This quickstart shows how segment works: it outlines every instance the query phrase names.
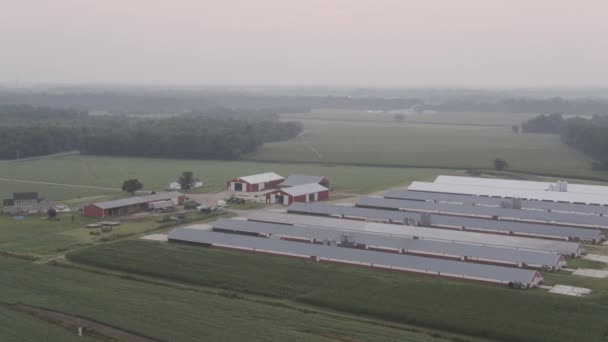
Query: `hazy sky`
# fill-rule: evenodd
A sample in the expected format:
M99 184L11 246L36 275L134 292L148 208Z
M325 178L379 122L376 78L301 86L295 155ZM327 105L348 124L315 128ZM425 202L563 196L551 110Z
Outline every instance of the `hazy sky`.
M608 85L608 0L213 0L0 0L0 81L44 82L212 84L293 84L399 86L423 85L506 86L563 86Z

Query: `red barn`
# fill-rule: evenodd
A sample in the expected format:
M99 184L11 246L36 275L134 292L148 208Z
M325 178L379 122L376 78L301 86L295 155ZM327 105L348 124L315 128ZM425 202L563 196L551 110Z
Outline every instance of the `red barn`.
M270 204L274 204L278 203L286 205L290 205L294 202L299 202L306 203L316 201L325 200L329 198L329 190L325 187L316 183L311 184L307 184L286 188L279 189L266 194L266 202Z
M97 218L107 218L128 215L146 210L151 203L170 200L176 205L184 204L185 199L185 195L177 192L169 192L167 193L161 193L145 196L141 196L133 197L110 201L89 204L84 206L82 214L86 217Z
M244 192L254 192L263 191L269 189L273 189L277 188L278 184L284 181L283 177L277 174L272 172L240 177L235 179L229 180L226 184L227 191Z

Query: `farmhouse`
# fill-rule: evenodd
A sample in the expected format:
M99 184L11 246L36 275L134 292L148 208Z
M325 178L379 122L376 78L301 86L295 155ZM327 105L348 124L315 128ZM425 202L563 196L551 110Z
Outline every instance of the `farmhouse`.
M178 192L167 192L144 196L133 197L110 201L89 204L83 207L83 216L95 218L102 218L115 217L133 214L139 212L149 209L153 209L159 206L156 204L166 205L167 201L172 201L173 205L183 204L185 197L184 195Z
M169 184L168 190L183 190L181 189L181 185L179 182L175 181ZM199 179L194 179L191 185L191 189L203 187L202 186L205 184Z
M50 201L39 197L38 192L19 192L17 193L13 193L12 199L5 199L3 202L3 213L6 215L21 214L26 213L43 212L47 211L51 206Z
M329 195L329 190L325 187L316 183L308 184L299 185L287 188L277 189L266 194L266 202L272 204L280 204L289 205L295 202L300 202L305 203L328 199Z
M278 185L279 188L283 188L290 187L307 184L312 184L314 183L319 184L329 189L330 185L329 180L324 177L320 176L316 176L302 175L295 174L294 175L290 175L287 179Z
M246 192L254 192L263 191L267 189L273 189L277 188L278 184L284 181L284 177L272 172L246 176L245 176L234 179L227 181L226 185L227 191Z

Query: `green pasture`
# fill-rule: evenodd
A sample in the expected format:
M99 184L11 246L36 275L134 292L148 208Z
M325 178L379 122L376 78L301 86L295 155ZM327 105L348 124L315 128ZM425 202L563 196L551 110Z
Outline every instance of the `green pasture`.
M276 172L284 176L294 173L321 175L329 178L335 191L354 193L367 193L402 184L407 184L413 180L431 180L443 171L435 169L412 168L410 169L379 167L339 166L312 164L276 163L268 163L245 161L175 160L167 159L84 156L83 156L70 156L61 158L8 163L0 164L0 178L5 178L68 184L64 186L5 181L0 181L0 197L8 197L12 191L38 191L43 195L55 200L64 200L97 195L120 196L120 190L113 191L71 187L69 184L113 188L120 188L124 179L137 178L143 182L146 190L163 190L184 171L191 171L206 183L202 191L223 191L227 180L241 176L264 172Z

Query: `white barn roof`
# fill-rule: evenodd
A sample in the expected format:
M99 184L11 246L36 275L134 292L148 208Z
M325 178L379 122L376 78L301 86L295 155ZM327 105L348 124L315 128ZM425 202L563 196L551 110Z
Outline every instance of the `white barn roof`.
M551 191L520 189L509 187L493 187L477 185L456 184L444 183L437 183L417 182L411 183L407 190L458 194L464 194L480 196L486 196L508 198L520 198L530 200L591 204L600 205L608 205L608 196L595 194Z
M288 194L292 196L299 196L303 195L312 194L328 190L327 188L317 183L310 184L306 184L285 188L278 190Z
M440 175L435 179L435 183L468 185L503 188L526 190L547 191L550 185L555 183L547 182L533 181L487 178L454 176L448 176ZM608 186L577 184L568 183L566 193L575 193L595 195L608 195Z
M252 184L258 184L263 183L280 180L284 179L283 177L273 172L268 172L266 173L265 173L240 177L239 178L239 179L247 183Z
M320 183L325 178L321 176L319 176L299 175L295 174L296 175L291 175L284 181L280 184L278 185L283 186L290 186L288 187L294 186L315 183Z

